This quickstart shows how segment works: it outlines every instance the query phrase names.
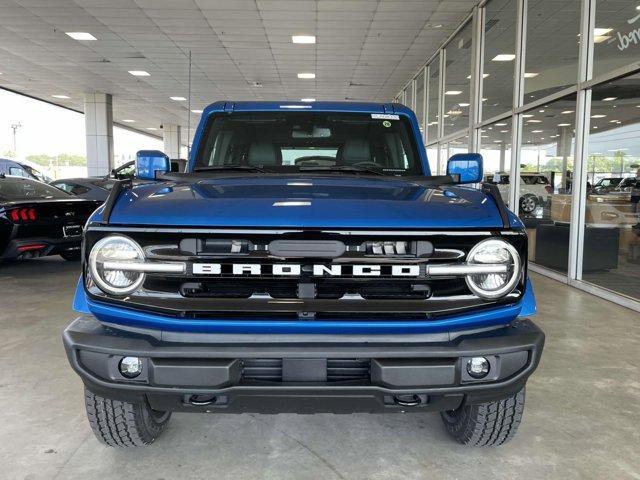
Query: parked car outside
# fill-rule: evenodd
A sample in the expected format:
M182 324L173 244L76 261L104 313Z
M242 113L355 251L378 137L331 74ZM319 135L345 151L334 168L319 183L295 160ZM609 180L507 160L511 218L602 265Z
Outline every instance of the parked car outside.
M107 198L111 189L117 180L113 179L97 178L74 178L55 180L50 184L74 196L81 198L93 200L105 201Z

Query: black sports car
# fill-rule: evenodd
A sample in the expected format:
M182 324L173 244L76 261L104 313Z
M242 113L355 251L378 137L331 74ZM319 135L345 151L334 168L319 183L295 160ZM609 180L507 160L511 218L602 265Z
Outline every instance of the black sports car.
M25 178L0 175L0 260L30 258L51 255L59 255L68 260L79 260L84 223L90 215L102 202L98 201L78 199L56 188L40 182Z

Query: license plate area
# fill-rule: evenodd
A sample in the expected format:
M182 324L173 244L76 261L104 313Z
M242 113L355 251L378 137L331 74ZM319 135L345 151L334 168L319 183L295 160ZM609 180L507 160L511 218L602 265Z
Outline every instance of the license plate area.
M65 238L70 237L78 236L82 235L82 226L78 225L68 225L62 227L63 235Z

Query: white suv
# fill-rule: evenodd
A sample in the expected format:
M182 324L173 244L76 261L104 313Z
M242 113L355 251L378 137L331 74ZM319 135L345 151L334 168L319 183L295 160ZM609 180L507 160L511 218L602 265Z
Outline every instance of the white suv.
M547 177L541 173L521 173L519 209L521 213L530 215L535 212L537 208L542 206L548 195L553 193L553 189ZM489 174L485 176L485 182L496 184L504 200L508 200L509 190L509 174L504 172L498 172L494 174Z

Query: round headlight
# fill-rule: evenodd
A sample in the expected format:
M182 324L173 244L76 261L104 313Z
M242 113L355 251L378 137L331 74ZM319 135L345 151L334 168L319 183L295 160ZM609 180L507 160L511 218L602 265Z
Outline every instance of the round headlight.
M134 241L126 237L118 235L112 235L99 240L93 247L89 256L89 266L92 278L100 289L109 294L118 295L125 295L133 292L143 283L145 275L141 272L129 271L115 268L113 264L120 262L144 262L144 254L142 248ZM104 264L109 262L108 269Z
M487 273L467 275L466 282L470 290L481 298L492 299L504 296L511 292L516 285L521 273L521 259L516 249L506 241L499 239L489 239L480 242L471 249L467 258L467 263L472 264L503 265L507 267L504 273Z

